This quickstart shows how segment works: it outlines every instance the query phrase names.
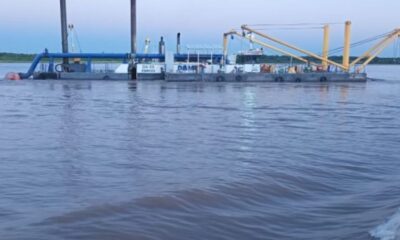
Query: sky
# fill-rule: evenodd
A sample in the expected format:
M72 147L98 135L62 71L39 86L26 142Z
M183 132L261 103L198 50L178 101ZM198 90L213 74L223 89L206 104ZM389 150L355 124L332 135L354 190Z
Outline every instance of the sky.
M138 43L139 53L143 50L144 41L147 36L152 40L152 48L155 52L160 36L164 36L169 50L173 51L177 32L182 32L182 45L222 45L222 34L233 28L238 28L243 24L279 24L302 23L343 23L347 20L351 20L353 24L353 31L352 38L353 42L384 33L400 26L400 18L398 14L400 7L399 0L245 0L137 0L138 8ZM47 47L52 53L61 51L59 8L59 0L2 0L0 6L0 52L38 53ZM67 0L68 14L68 23L74 23L81 46L83 52L130 52L130 25L129 0ZM322 29L293 30L269 29L268 33L286 40L299 46L317 52L321 52L322 46ZM343 24L336 24L332 26L331 39L331 48L342 46L344 28ZM230 45L231 51L248 49L248 43L236 39ZM360 48L353 51L353 55L361 53L364 49ZM384 55L393 55L393 50L388 49Z

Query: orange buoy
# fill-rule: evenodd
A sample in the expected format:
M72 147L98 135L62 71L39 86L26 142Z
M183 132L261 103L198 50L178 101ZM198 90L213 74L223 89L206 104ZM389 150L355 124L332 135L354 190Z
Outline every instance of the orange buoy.
M5 77L5 79L10 80L16 81L21 80L21 78L19 74L18 73L10 72L11 73L7 73Z

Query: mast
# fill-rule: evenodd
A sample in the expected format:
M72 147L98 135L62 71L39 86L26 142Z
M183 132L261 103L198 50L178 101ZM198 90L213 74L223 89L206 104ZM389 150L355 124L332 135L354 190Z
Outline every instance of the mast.
M62 43L62 53L68 53L68 32L67 19L67 15L66 0L60 0L61 21L61 25ZM68 58L64 58L63 61L64 64L68 64L69 63Z
M136 7L136 0L131 0L131 52L132 54L136 54L137 52L137 43L136 39L137 35L137 24Z

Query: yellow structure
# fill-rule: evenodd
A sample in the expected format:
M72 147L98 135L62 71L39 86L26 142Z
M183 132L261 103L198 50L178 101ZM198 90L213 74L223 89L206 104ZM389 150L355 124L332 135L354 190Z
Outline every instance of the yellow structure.
M234 30L229 31L231 32L224 33L223 40L223 55L222 64L226 64L225 63L227 59L228 53L228 44L229 38L228 40L229 36L230 36L236 33L236 31Z
M345 21L345 28L343 54L343 59L342 64L329 60L330 30L330 25L324 25L323 46L323 51L321 56L288 43L251 28L245 25L241 26L243 33L239 33L235 30L232 30L224 34L223 47L223 63L225 63L228 53L228 46L229 36L235 35L267 48L271 49L279 53L293 58L308 64L319 66L319 64L311 62L307 59L280 48L264 42L254 37L252 34L254 34L291 49L297 51L322 62L323 71L327 71L329 65L337 66L345 72L349 72L352 67L364 60L364 62L357 68L355 72L358 73L364 70L366 66L370 63L392 43L398 38L400 38L400 28L393 31L386 35L383 35L384 39L375 45L354 61L350 63L351 39L351 28L352 24L351 21Z
M262 46L273 50L284 55L292 57L295 59L296 59L305 63L309 63L309 61L307 59L303 58L291 53L284 50L278 48L269 44L263 42L259 40L254 37L248 36L250 35L241 34L236 31L233 30L224 34L224 51L223 49L224 59L226 59L227 55L227 53L228 37L232 35L236 35L236 36L244 38L257 44Z
M350 57L351 39L351 26L353 24L349 21L348 20L345 24L345 33L344 42L343 57L343 61L342 65L344 66L344 70L348 72L350 69Z
M309 51L302 49L286 42L273 37L266 34L260 32L256 30L252 29L245 25L243 25L242 28L245 32L246 31L250 32L267 39L284 46L294 50L302 53L310 57L317 59L321 61L325 61L330 64L334 65L340 68L345 69L343 65L340 64L335 62L328 59L325 59L318 55Z
M324 59L322 62L323 68L325 71L328 70L328 66L329 50L330 31L330 27L329 25L325 25L324 28L323 45L323 51L322 58Z

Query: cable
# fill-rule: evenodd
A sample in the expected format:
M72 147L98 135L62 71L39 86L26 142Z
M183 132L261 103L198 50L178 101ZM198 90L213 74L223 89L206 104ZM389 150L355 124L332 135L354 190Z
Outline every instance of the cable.
M380 39L387 36L392 33L394 32L392 31L372 37L356 42L351 44L351 47L354 48L358 47L363 45ZM329 51L329 54L334 54L339 52L343 50L345 48L343 47L339 47L334 49L333 49Z
M258 31L269 30L277 31L284 30L313 30L317 29L319 30L324 28L322 27L304 27L292 28L289 27L285 28L259 28L253 29Z
M345 23L331 22L333 23L303 23L285 24L249 24L245 26L310 26L329 25L340 25Z
M82 51L81 44L79 39L78 34L75 28L73 29L74 33L78 46L80 53L82 53Z

